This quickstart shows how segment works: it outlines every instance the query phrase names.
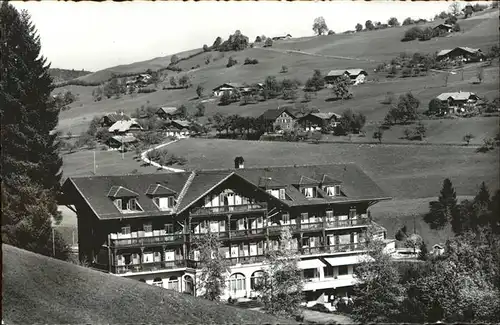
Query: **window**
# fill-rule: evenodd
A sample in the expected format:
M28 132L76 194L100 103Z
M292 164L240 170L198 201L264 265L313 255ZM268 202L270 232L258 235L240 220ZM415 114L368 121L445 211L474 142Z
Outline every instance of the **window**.
M279 199L284 200L285 200L285 189L279 189Z
M347 275L348 273L348 267L347 265L343 265L338 267L338 274L341 275Z
M306 248L309 247L310 242L310 238L306 237L304 238L302 238L302 247Z
M317 269L305 269L303 272L305 280L306 279L313 279L317 277Z
M257 271L253 273L251 277L251 289L254 290L255 290L258 285L261 284L262 284L264 273L263 271Z
M326 221L328 222L332 222L334 221L334 217L333 210L327 210L326 213Z
M307 198L311 198L315 197L315 192L313 187L308 187L310 188L304 188L303 187L302 192Z
M328 196L335 196L334 187L332 186L325 186L327 187L323 187L323 189L327 195Z
M132 233L131 232L131 228L130 225L125 225L127 226L122 226L121 229L121 233L125 235L128 234Z
M349 219L355 219L356 217L356 207L351 207L349 211Z
M340 196L341 195L340 190L340 185L335 185L335 194L336 196Z
M167 234L173 234L174 232L173 224L172 224L168 223L170 224L165 224L165 230Z
M143 211L139 204L138 203L137 199L133 198L125 199L127 198L123 198L121 199L116 199L114 202L115 206L122 212L139 212Z
M228 282L228 287L230 291L235 291L244 290L246 289L245 284L245 277L244 275L240 273L236 273L236 274L231 275Z
M283 224L288 225L286 224L290 224L290 215L287 213L283 213L282 216L282 220Z
M146 232L150 232L154 231L152 229L152 225L151 223L147 223L143 225L143 231Z
M325 279L327 277L334 277L334 268L330 266L326 266L328 267L324 267L324 275Z
M309 217L307 212L303 213L301 213L301 223L304 224L309 223Z
M163 280L160 278L156 278L154 279L152 284L155 286L163 287Z
M163 211L172 209L175 205L175 200L173 196L168 196L170 197L157 197L153 198L153 201L158 208Z

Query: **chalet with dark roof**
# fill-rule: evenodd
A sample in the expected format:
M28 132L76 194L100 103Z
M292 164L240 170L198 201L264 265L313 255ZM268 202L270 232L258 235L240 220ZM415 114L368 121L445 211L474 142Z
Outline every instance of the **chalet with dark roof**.
M122 120L126 121L130 120L130 117L126 115L122 112L118 112L114 113L109 113L105 115L99 120L99 124L103 127L109 127L111 126L118 121L122 121Z
M179 111L178 108L174 107L161 107L156 111L156 115L160 118L164 120L167 120L178 119L182 117L182 112Z
M293 236L288 244L299 253L301 259L298 265L307 280L304 289L307 301L316 299L322 294L345 294L356 282L352 270L366 255L365 243L368 226L372 224L368 209L379 201L391 199L355 164L341 164L244 168L242 164L243 157L238 157L235 169L191 171L178 173L107 176L69 177L63 185L64 203L75 207L78 223L80 260L89 262L92 267L115 275L127 277L169 289L196 295L201 294L194 285L200 276L199 254L195 242L207 232L216 233L221 243L221 252L231 266L227 289L222 298L253 297L256 293L255 283L262 274L266 254L280 247L280 233L287 227ZM393 241L386 239L385 229L379 227L376 235L389 246L394 245Z
M259 118L264 121L266 132L284 131L292 131L295 127L296 116L291 109L284 107L286 108L270 109L264 112Z
M330 126L335 126L340 119L342 117L338 114L332 112L318 113L312 112L298 119L298 123L302 129L309 131L318 130Z

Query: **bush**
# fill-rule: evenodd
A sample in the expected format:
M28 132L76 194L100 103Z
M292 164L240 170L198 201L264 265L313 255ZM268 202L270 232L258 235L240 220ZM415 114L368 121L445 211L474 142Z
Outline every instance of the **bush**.
M384 99L381 103L384 104L388 105L393 103L395 100L396 99L394 93L392 92L387 92L387 93Z
M320 303L318 303L311 307L310 308L311 310L326 313L330 313L330 310L322 304Z
M138 93L149 93L156 92L156 89L152 88L139 88L138 91Z
M285 65L284 64L281 68L280 74L281 73L287 73L288 71L288 67Z
M412 72L413 71L409 68L404 68L402 71L402 76L403 78L410 77Z
M248 65L250 64L252 65L257 64L260 62L256 59L252 59L247 57L244 62L244 65Z
M271 38L267 38L265 42L264 47L272 47L273 43L273 40Z
M421 41L427 41L431 39L434 35L434 30L432 28L428 27L423 30L422 31L420 37L418 39Z
M453 26L452 31L455 32L459 32L461 29L459 24L457 23Z
M454 16L452 16L450 17L445 20L445 24L448 24L453 25L457 22L458 18Z
M423 32L423 30L419 27L413 27L406 31L405 32L404 37L402 40L403 42L415 40L420 38Z
M228 62L226 66L228 68L233 66L237 64L238 63L236 59L235 59L231 56L230 58L229 56Z

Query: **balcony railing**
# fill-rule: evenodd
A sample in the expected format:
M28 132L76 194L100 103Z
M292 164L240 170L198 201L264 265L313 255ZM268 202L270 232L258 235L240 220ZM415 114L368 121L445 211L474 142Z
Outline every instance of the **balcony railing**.
M229 213L237 213L254 211L265 210L267 211L267 203L263 202L258 202L260 203L250 204L234 205L211 207L202 207L196 208L191 211L191 216L214 215Z
M115 247L138 246L156 244L161 244L165 243L166 244L170 243L175 244L181 244L184 240L183 234L166 234L168 235L154 236L150 236L127 238L111 239L111 246Z
M326 228L339 228L350 227L355 226L366 225L370 222L368 218L359 218L355 219L342 220L332 221L327 221L325 227Z
M324 223L322 222L317 222L313 223L304 223L300 224L300 229L302 230L306 230L323 229L324 227Z
M152 262L139 264L117 265L113 266L114 273L119 274L128 273L147 272L172 269L190 267L195 267L192 261L188 260L174 260L172 261L168 261Z
M304 248L300 249L300 253L303 255L310 255L327 253L348 252L353 251L360 250L364 249L363 243L350 243L348 244L343 244L323 246L313 247Z
M228 260L230 265L243 264L249 264L262 262L265 260L265 256L263 255L257 255L255 256L249 256L237 257L233 257L226 259Z
M220 239L235 238L252 236L261 235L265 235L266 233L266 229L264 228L254 228L252 229L248 229L234 230L219 232L213 232L213 234L217 234ZM198 233L192 235L192 238L200 237L207 233Z

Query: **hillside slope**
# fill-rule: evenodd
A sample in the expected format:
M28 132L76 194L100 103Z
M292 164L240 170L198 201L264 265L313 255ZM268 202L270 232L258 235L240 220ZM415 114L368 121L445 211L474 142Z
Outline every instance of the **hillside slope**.
M69 69L51 68L50 67L49 72L53 79L54 83L58 83L70 80L84 76L93 73L90 71Z
M132 280L109 275L33 253L7 245L2 245L3 260L2 307L2 318L5 324L32 324L36 323L65 324L87 323L92 324L114 323L133 324L149 323L156 324L181 324L194 323L199 324L260 323L277 323L277 319L262 313L244 310L163 289Z
M138 73L142 73L149 69L154 71L158 70L162 68L166 68L171 62L173 54L167 56L154 58L149 60L137 62L129 64L112 67L105 69L77 78L77 80L88 82L103 82L108 80L114 74L121 75L119 74ZM182 52L175 54L179 57L186 57L190 55L201 51L201 49L195 49L187 51Z

